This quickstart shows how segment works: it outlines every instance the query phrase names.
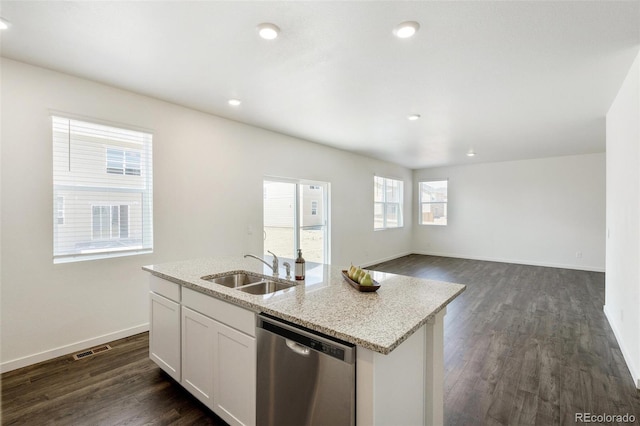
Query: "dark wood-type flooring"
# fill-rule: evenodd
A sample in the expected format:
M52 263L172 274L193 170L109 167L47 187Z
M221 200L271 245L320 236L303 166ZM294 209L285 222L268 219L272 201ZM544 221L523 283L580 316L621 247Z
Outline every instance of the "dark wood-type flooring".
M637 426L640 415L640 394L635 388L616 341L602 310L604 299L604 274L551 268L416 255L411 255L375 266L378 270L445 281L467 284L467 290L449 306L445 320L445 421L447 425L572 425L577 411L599 414L635 414ZM148 359L148 334L144 333L110 343L113 349L76 362L68 356L2 374L2 425L222 425L226 424L174 382Z
M226 424L162 371L148 357L148 332L109 343L112 349L77 361L70 356L62 357L2 374L2 425L22 425L29 426L52 425L60 426L137 425L209 425L222 426Z
M634 414L637 424L640 417L640 393L636 389L613 333L603 312L604 298L604 273L418 255L411 255L372 267L377 270L438 280L466 284L466 291L449 305L445 319L445 421L447 425L575 425L575 413L610 414Z

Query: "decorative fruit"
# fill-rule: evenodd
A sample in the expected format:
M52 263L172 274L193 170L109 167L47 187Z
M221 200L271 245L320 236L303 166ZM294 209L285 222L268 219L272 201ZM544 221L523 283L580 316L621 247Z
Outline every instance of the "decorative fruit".
M348 277L353 279L354 274L356 270L356 268L352 263L351 265L347 272Z
M370 274L367 272L362 278L359 283L364 286L369 286L373 285L373 280Z

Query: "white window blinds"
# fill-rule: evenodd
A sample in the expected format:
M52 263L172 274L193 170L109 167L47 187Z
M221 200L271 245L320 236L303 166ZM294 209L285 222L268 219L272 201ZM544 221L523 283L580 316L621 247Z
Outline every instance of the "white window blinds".
M149 252L153 249L152 150L152 134L54 116L52 120L53 140L53 195L54 263Z

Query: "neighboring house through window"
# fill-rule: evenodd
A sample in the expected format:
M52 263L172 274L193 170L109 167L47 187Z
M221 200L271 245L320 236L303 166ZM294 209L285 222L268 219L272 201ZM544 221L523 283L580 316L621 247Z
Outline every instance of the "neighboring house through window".
M53 138L54 200L54 263L128 254L147 253L153 249L152 203L152 137L150 133L60 117L52 117Z
M111 206L92 206L92 239L98 240L129 238L129 205L113 205Z
M56 196L55 207L55 214L56 216L55 221L57 225L64 225L64 197L60 196Z
M128 150L113 148L106 148L106 156L107 164L106 169L107 173L124 175L137 176L141 176L141 160L140 162L141 155L139 150Z

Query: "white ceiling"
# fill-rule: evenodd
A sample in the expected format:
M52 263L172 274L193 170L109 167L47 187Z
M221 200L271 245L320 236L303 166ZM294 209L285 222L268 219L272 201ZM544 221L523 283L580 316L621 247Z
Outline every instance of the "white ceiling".
M69 73L286 134L401 164L410 168L546 157L604 151L604 117L640 46L640 1L543 2L431 1L317 1L313 2L227 1L45 2L1 1L0 15L12 23L10 29L2 33L2 56ZM405 20L419 21L421 29L413 39L402 40L392 36L393 27ZM273 22L281 28L281 37L272 41L261 40L255 28L261 22ZM242 106L233 108L226 103L229 98L241 98ZM423 116L419 121L406 120L412 112ZM471 148L478 153L473 159L464 155Z

